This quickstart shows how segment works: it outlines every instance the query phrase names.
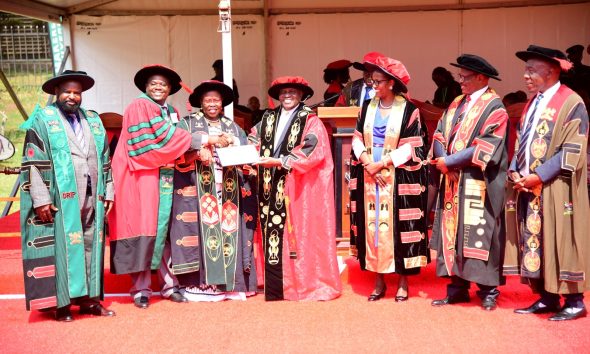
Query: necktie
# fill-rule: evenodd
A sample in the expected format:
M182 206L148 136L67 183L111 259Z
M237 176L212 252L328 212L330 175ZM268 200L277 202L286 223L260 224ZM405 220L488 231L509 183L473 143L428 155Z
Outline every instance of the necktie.
M365 94L364 99L365 101L371 99L371 95L370 94L372 90L372 87L368 87L368 85L365 89Z
M526 152L528 144L528 141L530 134L533 130L533 124L535 115L538 105L544 95L539 94L535 100L534 106L531 112L526 121L526 124L522 133L520 137L519 144L519 148L517 152L517 165L518 171L522 171L525 167L526 161Z
M72 128L77 140L78 144L82 150L83 151L85 151L85 141L82 126L79 120L75 114L70 114L68 117L69 122Z
M170 121L168 107L166 106L162 106L163 118L168 121L169 119Z

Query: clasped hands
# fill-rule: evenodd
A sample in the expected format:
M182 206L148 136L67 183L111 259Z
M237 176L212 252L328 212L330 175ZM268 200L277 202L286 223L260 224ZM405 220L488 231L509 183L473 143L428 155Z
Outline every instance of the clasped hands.
M449 169L443 156L439 158L435 158L430 160L430 164L434 165L440 172L446 175L449 180L456 183L459 179L459 173L456 171Z
M208 135L207 144L202 146L200 149L187 151L185 154L185 163L191 163L197 160L202 161L204 165L209 166L213 161L212 147L223 148L229 146L233 144L234 140L232 135L222 131L221 135Z
M382 176L381 171L386 167L386 163L388 156L386 155L383 160L374 162L368 161L368 156L363 163L362 159L361 161L364 168L375 180L378 185L382 188L386 187L387 183L384 177Z
M536 174L533 173L523 177L518 172L512 171L508 173L510 178L514 184L513 188L517 191L521 191L531 193L533 192L533 189L542 184L540 177Z

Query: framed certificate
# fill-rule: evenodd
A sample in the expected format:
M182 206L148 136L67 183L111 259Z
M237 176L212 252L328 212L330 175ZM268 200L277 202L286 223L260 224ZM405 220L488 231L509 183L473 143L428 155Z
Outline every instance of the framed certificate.
M243 145L241 146L232 146L224 148L220 148L216 149L220 162L222 166L230 166L252 164L258 162L260 159L258 151L254 145Z

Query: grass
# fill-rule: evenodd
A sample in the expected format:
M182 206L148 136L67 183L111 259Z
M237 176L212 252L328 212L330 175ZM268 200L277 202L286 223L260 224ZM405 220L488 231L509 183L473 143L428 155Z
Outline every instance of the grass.
M5 86L0 81L0 132L14 144L16 152L10 159L4 161L0 161L0 168L5 167L20 167L25 133L17 128L25 121L24 120L13 101ZM30 74L24 74L19 76L7 77L27 114L31 114L36 104L45 105L48 95L42 92L39 85L35 87L20 85L23 82L30 82ZM17 179L18 175L8 175L0 174L0 197L8 197ZM43 82L51 76L49 74L40 78L35 76L34 81ZM17 211L20 207L19 201L12 204L11 212ZM4 210L6 202L0 202L0 212Z

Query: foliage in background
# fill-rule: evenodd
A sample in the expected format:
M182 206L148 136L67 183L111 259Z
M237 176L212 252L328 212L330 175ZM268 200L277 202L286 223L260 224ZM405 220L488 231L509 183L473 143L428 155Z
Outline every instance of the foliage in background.
M4 128L5 136L14 144L16 152L13 157L4 161L0 161L0 167L15 167L20 166L25 133L17 128L25 121L24 120L3 84L0 81L0 111L7 115L7 119ZM47 95L41 91L40 87L18 87L13 87L25 110L28 114L32 113L35 106L38 102L42 106L46 104ZM0 196L8 197L14 185L18 175L8 175L0 174ZM11 213L17 210L21 207L17 201L11 208ZM18 82L22 77L8 77L10 82ZM5 202L0 202L0 211L4 210ZM43 81L52 76L50 74L46 74Z

